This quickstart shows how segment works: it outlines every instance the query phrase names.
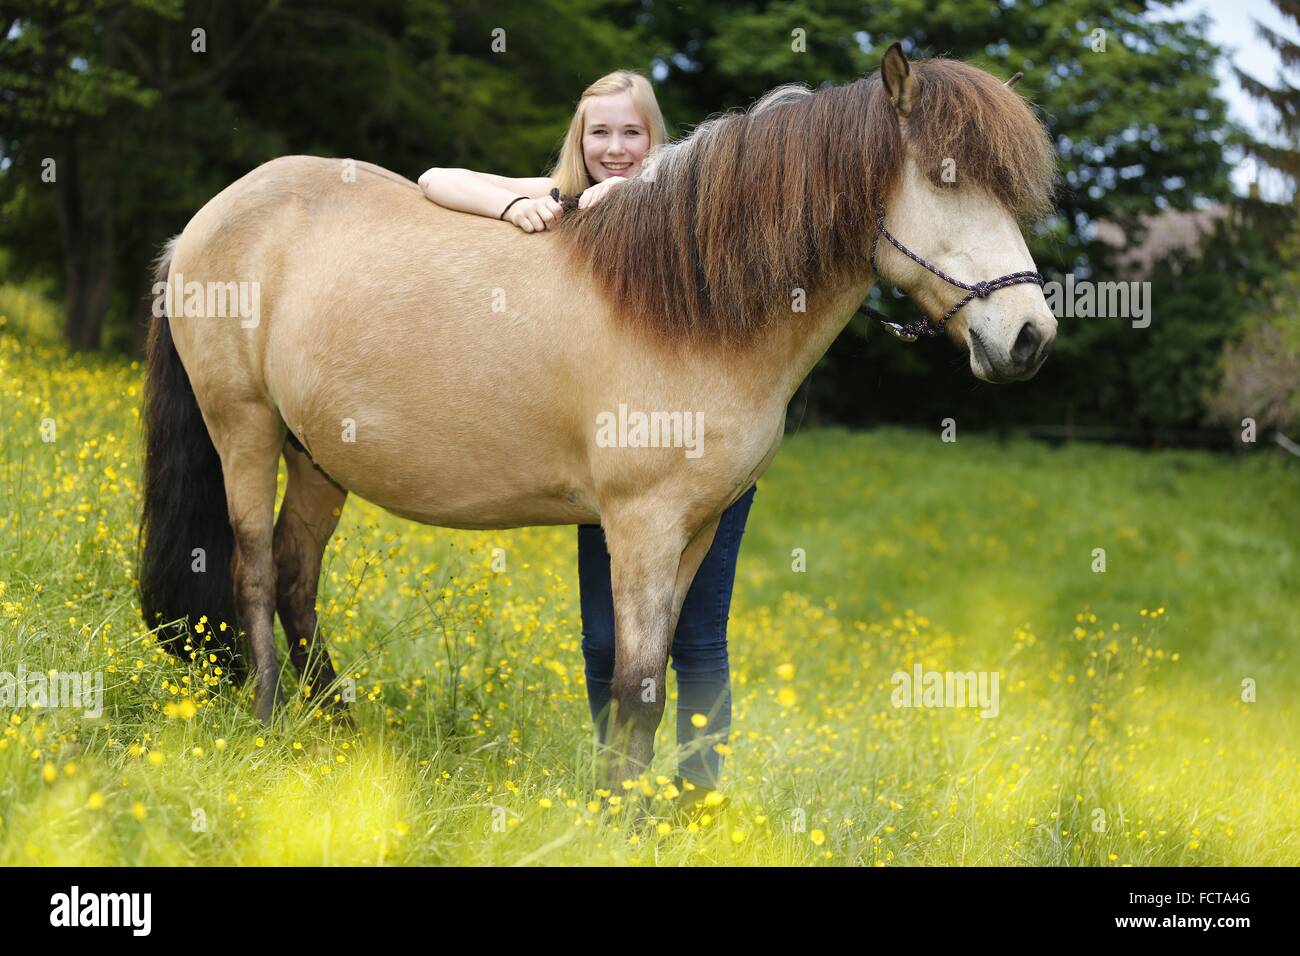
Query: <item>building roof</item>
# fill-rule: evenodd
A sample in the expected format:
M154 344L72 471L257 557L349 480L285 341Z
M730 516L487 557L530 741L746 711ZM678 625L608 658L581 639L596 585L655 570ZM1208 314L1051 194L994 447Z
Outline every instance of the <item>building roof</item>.
M1167 210L1155 215L1141 214L1140 219L1146 235L1137 245L1130 245L1130 237L1119 224L1105 220L1096 222L1096 235L1099 240L1115 248L1125 250L1116 257L1116 270L1122 273L1139 277L1148 275L1156 263L1175 251L1194 251L1204 236L1213 230L1215 224L1229 214L1230 207L1223 204L1216 204L1205 208L1187 211Z

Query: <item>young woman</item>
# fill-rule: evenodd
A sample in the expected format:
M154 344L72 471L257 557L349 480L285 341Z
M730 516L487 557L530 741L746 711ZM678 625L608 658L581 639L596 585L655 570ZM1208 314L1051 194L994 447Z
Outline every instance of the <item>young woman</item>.
M579 195L579 208L588 207L643 171L651 148L667 140L666 129L652 88L646 77L632 71L616 71L591 84L582 94L555 166L548 177L511 178L461 169L430 168L418 180L427 198L451 209L502 219L529 233L545 230L563 214L549 192L556 187L562 195ZM679 783L686 803L696 802L719 785L722 758L713 746L728 739L731 706L727 644L727 621L738 549L755 488L751 488L724 512L712 545L695 578L683 606L669 654L678 682L677 735L679 747ZM603 529L598 525L578 526L578 556L584 656L589 705L600 739L604 742L615 655L615 630L610 565Z

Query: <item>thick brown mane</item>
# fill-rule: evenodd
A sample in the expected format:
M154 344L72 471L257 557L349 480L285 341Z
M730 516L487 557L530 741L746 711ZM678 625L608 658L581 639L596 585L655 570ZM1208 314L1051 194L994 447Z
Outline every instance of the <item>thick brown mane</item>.
M901 174L904 136L908 152L939 186L945 157L956 161L957 185L986 188L1019 217L1034 218L1050 210L1054 165L1051 145L1043 126L1020 95L983 70L951 59L912 61L918 89L903 132L877 73L846 85L811 91L799 86L780 87L766 95L747 112L729 113L704 122L687 138L662 148L651 173L622 187L592 209L564 217L555 229L570 251L576 268L588 270L624 320L660 338L739 341L790 310L794 289L804 289L810 311L819 294L868 275L877 196L890 196Z

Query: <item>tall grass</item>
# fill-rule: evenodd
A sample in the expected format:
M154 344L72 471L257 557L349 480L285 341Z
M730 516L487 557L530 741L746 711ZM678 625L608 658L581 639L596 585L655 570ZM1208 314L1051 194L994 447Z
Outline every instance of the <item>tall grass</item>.
M270 729L252 720L246 694L233 694L202 660L185 665L159 651L140 621L132 582L138 510L140 367L133 363L70 355L57 345L48 308L8 287L0 298L0 671L103 672L105 714L0 705L0 862L8 864L1021 864L1071 865L1299 863L1300 778L1295 747L1300 682L1295 615L1300 471L1263 451L1236 459L1189 452L1144 453L1093 446L1059 447L893 430L794 434L760 484L742 549L731 623L734 713L721 806L673 814L674 721L664 720L653 775L622 793L596 789L583 678L573 528L460 533L413 525L352 498L327 553L319 606L333 656L357 690L351 729L295 700ZM895 708L893 675L919 663L927 671L998 672L1001 698L995 718L968 708ZM493 572L494 548L504 549L506 571ZM1094 572L1095 549L1105 549L1106 572ZM1253 680L1258 699L1243 701L1243 680ZM628 809L638 795L649 820Z

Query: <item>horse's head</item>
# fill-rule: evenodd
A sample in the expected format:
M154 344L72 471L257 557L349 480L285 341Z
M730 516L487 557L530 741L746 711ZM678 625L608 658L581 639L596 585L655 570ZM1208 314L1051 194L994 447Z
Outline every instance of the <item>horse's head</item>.
M983 286L945 322L950 335L968 348L971 371L983 381L1001 383L1030 379L1053 348L1057 324L1034 277L1037 271L1020 230L1020 220L1043 214L1049 206L1053 154L1044 129L1019 94L984 71L956 61L932 60L910 65L896 43L886 53L881 67L882 113L890 111L898 132L894 174L883 190L885 235L875 236L877 276L907 292L933 321L940 321L970 293L967 287L1000 279L1013 280L990 291Z

